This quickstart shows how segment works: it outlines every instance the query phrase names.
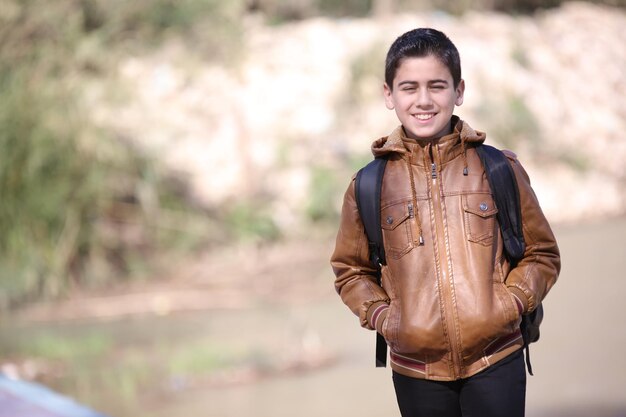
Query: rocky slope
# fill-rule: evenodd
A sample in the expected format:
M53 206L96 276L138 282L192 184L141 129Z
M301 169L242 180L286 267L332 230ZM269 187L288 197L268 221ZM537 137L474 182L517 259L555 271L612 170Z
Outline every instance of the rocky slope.
M460 49L467 87L465 104L456 112L478 129L488 131L488 142L514 150L528 170L547 215L556 222L624 213L626 206L626 108L623 103L626 91L626 14L624 10L572 2L563 7L528 17L516 17L500 14L467 14L459 18L439 13L394 16L384 19L309 20L280 26L265 26L257 16L245 20L245 51L238 66L210 64L188 41L172 39L156 52L123 60L114 79L89 90L85 99L97 123L113 130L163 161L170 170L186 179L196 200L213 207L233 201L261 195L270 200L274 219L284 229L304 222L304 208L310 200L315 169L331 172L336 207L354 167L368 158L370 141L389 132L398 121L384 107L381 94L383 61L387 46L402 32L418 26L431 26L446 32ZM113 100L111 91L126 91L122 99Z

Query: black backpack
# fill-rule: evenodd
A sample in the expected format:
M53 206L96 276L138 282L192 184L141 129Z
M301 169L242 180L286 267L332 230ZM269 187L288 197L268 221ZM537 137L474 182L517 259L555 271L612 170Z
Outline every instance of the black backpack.
M497 216L501 231L506 258L513 267L522 259L525 249L522 227L518 185L512 168L506 156L499 150L491 146L482 144L475 148L483 164L498 211ZM365 228L368 241L370 261L376 267L378 283L381 286L381 267L386 264L381 225L380 212L380 199L383 175L387 161L386 157L377 157L357 173L355 185L355 195L360 216ZM522 322L520 326L526 352L526 362L529 373L533 375L528 346L539 339L539 326L543 318L543 308L540 303L533 312L522 316ZM384 337L377 332L376 349L376 367L386 367L387 347Z

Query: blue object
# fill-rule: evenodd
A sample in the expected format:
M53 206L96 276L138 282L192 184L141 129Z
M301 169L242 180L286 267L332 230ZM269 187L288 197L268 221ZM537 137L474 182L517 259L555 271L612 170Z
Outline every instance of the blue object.
M59 394L41 385L25 381L8 378L7 376L0 373L0 417L107 417L75 402L70 398Z

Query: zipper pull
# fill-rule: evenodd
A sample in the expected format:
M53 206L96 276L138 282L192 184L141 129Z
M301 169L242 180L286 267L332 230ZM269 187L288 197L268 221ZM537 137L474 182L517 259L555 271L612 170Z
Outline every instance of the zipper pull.
M437 174L436 165L437 164L433 163L431 165L431 175L433 179L435 179L437 178Z
M413 203L409 203L408 206L408 210L409 218L414 218L415 216ZM418 245L421 246L424 244L424 240L420 230L419 240L418 241Z

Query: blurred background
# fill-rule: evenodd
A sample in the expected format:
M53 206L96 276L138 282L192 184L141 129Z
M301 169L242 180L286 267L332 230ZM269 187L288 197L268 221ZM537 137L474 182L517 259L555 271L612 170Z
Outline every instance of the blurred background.
M542 340L531 349L536 376L529 379L528 416L626 416L626 331L623 327L626 214L626 1L448 0L75 0L0 0L0 372L10 377L41 383L113 417L144 416L398 416L389 370L374 369L374 334L363 330L334 292L330 264L343 193L353 173L371 159L370 142L389 133L399 123L382 101L384 53L397 36L415 27L428 26L444 31L460 49L467 96L457 114L488 134L488 143L515 151L531 176L534 189L557 234L564 258L561 279L547 300Z

